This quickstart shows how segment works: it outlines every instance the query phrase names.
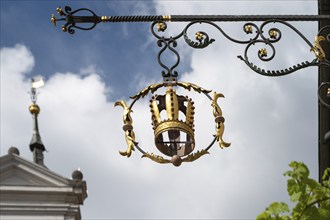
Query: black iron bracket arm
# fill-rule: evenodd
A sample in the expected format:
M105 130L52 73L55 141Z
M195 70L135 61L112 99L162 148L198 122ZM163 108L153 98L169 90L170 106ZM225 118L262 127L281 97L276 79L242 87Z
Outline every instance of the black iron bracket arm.
M162 74L164 81L175 81L178 74L175 68L179 65L180 59L179 53L174 49L177 45L177 39L183 37L184 41L191 47L198 49L204 48L210 45L215 39L210 38L207 33L200 31L196 32L193 41L188 35L188 29L195 24L204 24L212 26L218 30L225 38L235 43L246 45L243 55L237 56L241 60L255 72L265 76L281 76L289 74L305 67L326 65L330 67L329 54L324 53L323 46L329 46L330 42L330 26L326 26L321 29L316 36L313 44L296 28L288 22L299 21L315 21L330 20L330 15L148 15L126 16L98 16L91 9L84 8L73 11L68 5L63 9L59 7L57 11L61 18L56 18L53 14L51 20L56 25L58 21L62 21L67 22L62 26L62 30L71 34L75 34L75 29L88 30L95 28L98 23L105 22L151 22L151 32L157 39L157 45L161 48L158 54L158 62L163 69ZM309 50L315 54L314 60L305 61L284 69L276 70L266 70L259 67L250 61L248 55L249 49L258 44L264 45L264 48L260 48L257 53L257 57L264 62L270 61L274 58L276 53L275 44L281 39L282 35L281 31L276 27L265 29L276 23L283 25L295 32L306 44ZM215 22L246 22L243 26L244 33L252 36L247 40L243 40L232 38ZM175 36L167 37L161 35L167 28L167 22L189 22L183 30ZM169 50L176 56L176 62L170 67L163 62L161 58L164 51ZM330 105L320 98L322 104L328 108ZM329 82L321 87L327 87L329 90ZM261 22L260 26L252 22ZM78 14L86 14L90 15L80 16ZM271 52L267 51L266 47L270 48Z
M271 19L286 21L317 21L328 20L330 19L330 15L147 15L125 16L99 16L95 14L92 10L85 8L78 9L73 11L70 6L65 6L64 11L60 6L56 9L59 15L66 18L56 18L52 14L52 21L55 25L57 21L66 21L65 27L72 26L71 28L80 28L75 24L84 23L90 23L94 28L97 23L103 22L149 22L160 21L183 22L202 21L221 22L240 22L249 21L253 22L260 21L273 20ZM74 14L86 12L91 14L88 16L78 16Z
M59 15L66 18L56 18L53 14L51 20L56 26L58 21L65 21L67 24L62 25L62 29L65 33L67 30L70 34L74 34L75 32L74 28L85 30L90 30L94 28L98 23L103 22L108 22L112 23L119 22L157 22L161 21L168 22L191 22L198 21L221 22L241 22L248 21L252 22L272 20L291 21L315 21L330 20L330 15L147 15L125 16L99 16L95 14L92 10L85 8L78 9L73 11L70 6L65 6L64 11L60 6L56 9ZM91 25L88 27L83 27L76 24L87 23ZM75 15L84 12L90 13L90 15L82 16Z

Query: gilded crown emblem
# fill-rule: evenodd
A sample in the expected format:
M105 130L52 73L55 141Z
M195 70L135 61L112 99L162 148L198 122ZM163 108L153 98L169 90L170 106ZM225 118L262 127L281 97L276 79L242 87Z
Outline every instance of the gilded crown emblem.
M155 137L155 144L158 149L164 154L168 156L172 156L177 155L181 157L187 155L193 151L195 146L194 133L194 103L191 99L186 96L177 95L175 90L170 86L167 88L166 95L155 95L151 98L150 103L150 107L152 123L153 128ZM162 119L161 114L162 111L166 111L167 117Z
M224 98L223 94L214 92L213 99L210 95L211 90L204 89L194 84L186 82L176 82L171 84L163 83L153 84L145 88L135 95L130 98L134 100L131 105L127 105L125 101L117 101L114 106L121 106L124 108L123 121L123 129L125 132L125 136L128 147L126 151L120 151L120 155L130 157L135 148L141 152L143 158L148 158L158 163L171 163L175 166L180 166L182 162L191 162L197 160L202 156L209 153L208 151L217 140L221 148L229 147L230 143L225 142L222 138L224 131L224 118L220 107L217 102L218 98ZM205 95L211 102L215 123L215 133L213 136L213 140L209 146L197 152L193 152L195 148L194 121L195 108L192 99L187 96L177 95L172 86L177 86L183 88L188 91L194 91ZM144 151L135 140L135 133L133 127L133 120L130 114L133 112L132 107L136 101L147 96L150 91L153 95L151 98L149 107L150 107L152 126L154 134L154 141L157 149L165 155L169 157L168 159L153 153L149 153ZM154 94L158 89L166 86L167 89L164 95L160 95Z

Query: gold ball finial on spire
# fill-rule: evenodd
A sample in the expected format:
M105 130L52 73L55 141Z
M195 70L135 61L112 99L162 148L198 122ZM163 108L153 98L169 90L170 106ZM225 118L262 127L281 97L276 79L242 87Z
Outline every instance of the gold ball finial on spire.
M44 86L44 82L43 77L40 76L32 78L31 83L32 81L32 85L30 93L31 97L32 104L29 106L29 110L31 114L36 115L38 115L40 111L40 109L38 105L36 104L37 100L38 92L37 93L37 88Z
M29 106L29 110L31 114L37 114L35 115L39 114L40 110L39 106L36 104L32 104Z

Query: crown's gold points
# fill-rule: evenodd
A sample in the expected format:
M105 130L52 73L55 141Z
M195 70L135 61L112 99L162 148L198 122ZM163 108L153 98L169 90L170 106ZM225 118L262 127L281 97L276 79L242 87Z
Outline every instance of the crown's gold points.
M161 124L161 120L159 110L157 103L157 99L156 101L157 95L155 98L155 96L149 101L151 102L150 106L150 110L152 114L152 121L153 129L155 129L155 125L159 124L160 122Z
M194 111L195 107L193 106L194 102L192 102L192 99L188 99L188 97L186 97L187 99L187 103L186 118L186 122L189 126L193 127L194 125L194 113L195 113Z
M165 98L166 106L167 115L169 120L178 120L179 107L178 104L178 98L175 92L176 92L172 87L168 87Z
M192 152L195 146L194 135L194 109L193 102L190 98L178 95L177 95L175 90L169 85L165 94L165 95L154 95L150 101L150 109L152 116L152 123L154 131L155 139L155 144L158 149L163 153L168 156L174 156L176 155L180 157L187 155ZM161 112L166 110L166 118L161 119ZM183 116L186 118L178 118ZM180 111L182 114L179 115Z
M40 110L39 106L36 104L32 104L29 106L29 110L31 114L39 114Z

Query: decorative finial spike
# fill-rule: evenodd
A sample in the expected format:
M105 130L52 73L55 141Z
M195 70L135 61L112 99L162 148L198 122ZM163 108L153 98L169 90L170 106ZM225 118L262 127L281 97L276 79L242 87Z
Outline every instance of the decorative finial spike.
M45 166L44 163L44 156L42 152L46 150L41 140L41 137L39 132L38 123L38 114L40 113L40 109L38 105L36 104L37 100L37 88L44 86L44 81L42 77L34 77L36 78L32 78L31 82L32 82L31 90L30 95L31 93L31 99L32 103L29 107L30 112L33 116L33 133L32 138L30 144L30 149L32 153L33 151L33 158L34 162L40 165Z

